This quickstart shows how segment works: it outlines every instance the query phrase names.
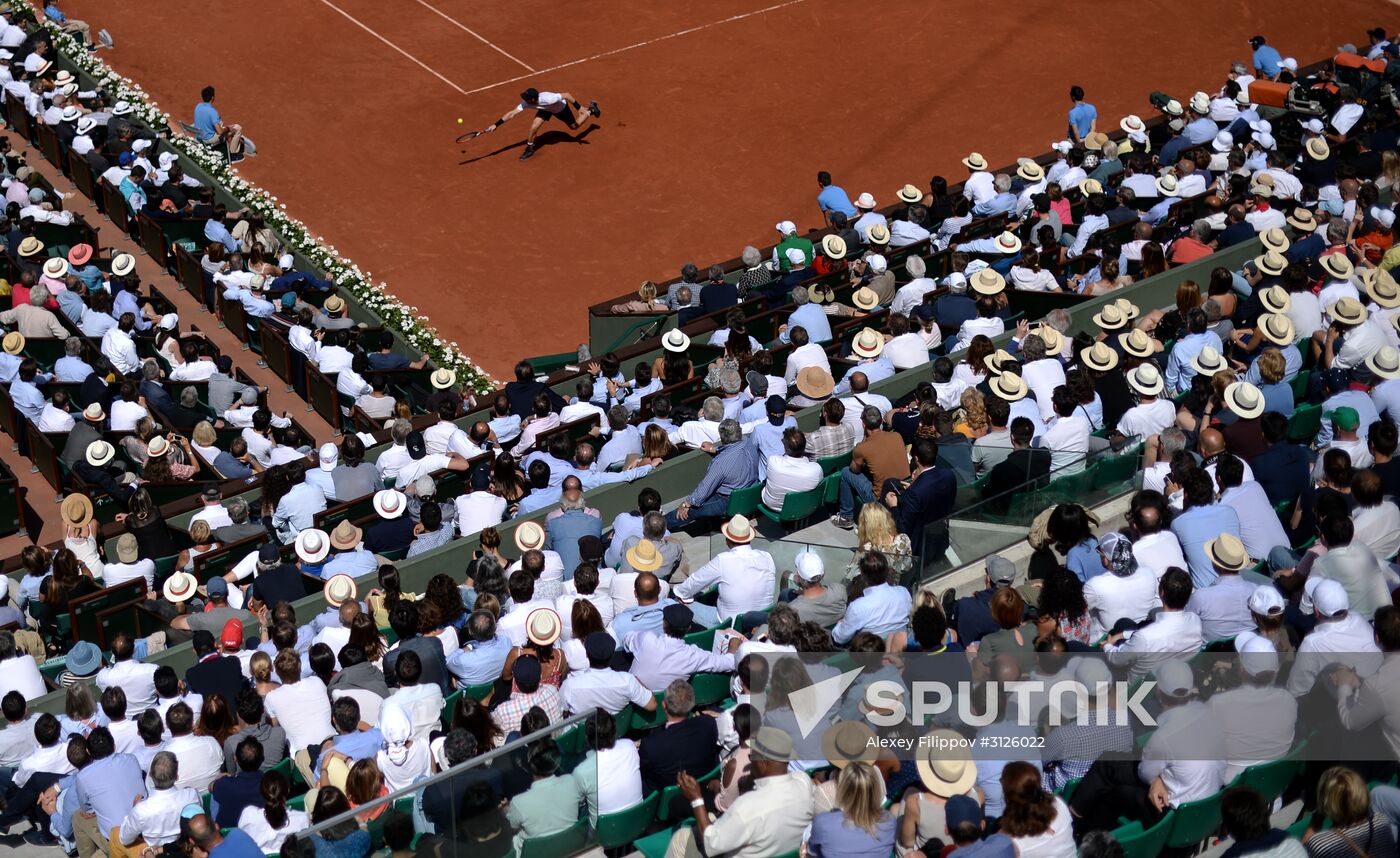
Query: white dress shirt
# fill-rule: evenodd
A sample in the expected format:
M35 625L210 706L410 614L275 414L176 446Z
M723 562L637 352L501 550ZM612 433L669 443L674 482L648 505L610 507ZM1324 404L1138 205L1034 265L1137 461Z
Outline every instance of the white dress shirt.
M890 584L883 584L872 587L867 587L863 594L848 605L845 616L832 630L833 641L844 646L859 632L868 631L883 637L905 628L911 615L912 597L910 591L901 586Z
M1049 357L1027 363L1022 368L1022 378L1034 395L1043 420L1048 421L1055 415L1052 403L1052 395L1055 387L1065 384L1066 380L1063 365L1057 358Z
M1118 644L1105 644L1104 651L1110 654L1110 660L1117 665L1131 665L1133 677L1143 676L1153 672L1159 664L1176 657L1187 658L1197 655L1204 642L1200 617L1188 611L1163 611L1157 614L1152 622L1134 631Z
M147 846L158 847L175 842L180 837L183 808L192 804L199 804L201 800L197 790L177 785L167 789L152 789L147 796L132 807L120 827L120 838L123 844L130 845L143 840ZM180 762L182 769L185 764L183 758Z
M760 778L755 781L753 789L735 799L723 815L713 820L702 836L705 855L726 855L730 858L761 858L797 851L815 814L818 793L810 778L803 772L790 772L780 776Z
M314 676L303 678L289 685L285 684L267 694L265 704L266 714L285 730L290 748L297 751L321 742L333 735L334 731L331 721L331 709L326 687L320 679Z
M46 686L33 657L26 654L17 654L13 657L0 662L0 698L11 691L19 691L27 701L32 701L47 694Z
M375 465L383 479L397 478L400 469L413 460L408 452L406 446L395 444L380 454L375 461Z
M1090 639L1096 639L1111 630L1120 619L1125 618L1140 622L1146 618L1153 607L1159 605L1157 579L1152 568L1139 567L1133 574L1120 576L1111 572L1094 576L1083 585L1084 595L1091 621Z
M103 335L100 348L102 354L123 374L129 375L134 373L140 369L141 365L132 337L114 326Z
M456 522L460 535L466 537L474 534L487 527L493 527L503 520L507 505L504 498L483 490L460 495L453 501L457 511Z
M224 763L223 749L218 740L212 736L188 735L171 738L165 749L176 755L179 762L179 776L176 787L186 787L202 792L208 790L210 783L222 772Z
M808 342L808 344L795 348L788 357L786 364L784 379L788 385L792 385L801 370L810 366L819 366L830 374L830 362L827 354L820 344Z
M278 854L284 841L290 835L301 831L309 826L309 816L303 811L287 808L287 822L281 829L273 829L268 822L263 808L250 805L243 809L239 818L237 827L250 836L264 854Z
M143 418L149 416L149 410L138 402L130 402L123 400L113 400L110 409L110 425L112 431L129 431L134 429L136 424Z
M971 174L965 181L963 188L963 194L974 206L989 201L997 195L993 174L985 169Z
M1361 541L1354 538L1350 544L1331 548L1315 560L1309 575L1335 580L1341 584L1347 593L1350 612L1370 621L1380 606L1391 604L1391 596L1382 567L1382 561Z
M541 598L536 598L512 607L498 620L497 634L506 637L513 646L522 646L527 642L526 623L530 612L539 608L548 608L553 609L555 607L553 599Z
M71 431L76 423L70 412L55 408L50 402L45 404L36 423L36 427L39 431L47 433L65 433Z
M132 720L145 711L155 706L157 697L154 685L154 674L157 670L157 665L144 663L133 660L125 660L102 669L96 674L95 681L99 689L104 690L114 686L122 688L127 700L127 716Z
M701 418L695 420L687 421L669 435L669 440L674 444L687 444L694 447L698 447L707 442L718 445L719 441L719 421L712 421Z
M1273 686L1259 687L1247 684L1212 696L1208 704L1215 720L1223 732L1225 747L1224 759L1228 761L1224 776L1227 783L1249 766L1281 759L1292 747L1297 719L1297 702L1285 689Z
M172 368L169 378L173 381L207 381L213 375L217 368L213 361L195 360L184 363Z
M1158 726L1143 749L1143 759L1139 764L1139 779L1147 785L1160 775L1167 790L1169 804L1176 806L1208 797L1219 791L1224 784L1224 737L1209 708L1198 700L1168 709L1157 716Z
M1059 417L1042 434L1038 445L1051 451L1051 472L1056 475L1078 473L1084 470L1090 435L1093 430L1088 418L1081 413L1077 412L1068 417Z
M1352 369L1364 364L1367 359L1383 348L1390 344L1384 329L1369 321L1353 328L1347 332L1340 351L1335 354L1333 368Z
M470 439L467 433L451 421L441 421L423 431L424 440L427 452L435 454L457 453L468 460L482 452Z
M7 726L0 732L0 766L14 768L37 749L37 742L34 736L34 729L38 716L34 714L24 720Z
M1354 529L1353 540L1364 543L1377 558L1387 559L1395 556L1400 549L1400 507L1388 499L1373 507L1357 507L1352 514Z
M74 769L67 756L67 741L60 740L50 747L40 748L20 762L13 776L13 785L18 788L23 787L35 772L46 772L61 775L72 773Z
M1296 697L1303 696L1311 691L1319 675L1331 665L1338 663L1349 666L1364 680L1377 672L1382 665L1383 657L1375 641L1374 633L1369 623L1357 614L1350 613L1338 620L1319 619L1319 624L1302 640L1286 686L1289 693Z
M988 318L976 317L963 322L959 330L955 344L949 349L949 353L968 347L973 339L980 334L993 338L1005 332L1005 324L1001 317Z
M919 277L899 287L890 305L890 313L900 315L907 315L922 302L925 295L938 288L937 281L927 277Z
M894 337L887 342L882 353L899 371L922 365L930 360L929 349L941 341L939 330L936 326L933 330L934 341L931 346L920 332L911 332Z
M568 672L560 688L561 703L566 713L579 713L595 707L614 715L621 711L629 702L638 707L646 707L649 701L654 700L654 694L643 686L632 674L609 669L585 668Z
M1151 571L1158 583L1168 568L1174 567L1186 569L1188 564L1176 535L1169 530L1162 530L1156 533L1144 536L1133 543L1133 552L1140 568L1145 568Z
M718 555L674 588L676 598L688 602L713 584L718 584L717 610L721 620L737 616L749 611L764 610L773 604L776 591L776 577L774 561L770 554L747 545L739 545Z
M814 461L804 458L797 458L786 455L770 455L767 459L767 475L762 492L762 502L772 510L781 511L785 498L788 494L812 490L820 484L823 478L822 467Z
M620 643L622 649L627 650L634 658L629 672L651 691L664 691L668 684L675 679L686 679L698 672L733 672L736 668L735 654L717 654L670 636L645 632L632 632L625 635Z

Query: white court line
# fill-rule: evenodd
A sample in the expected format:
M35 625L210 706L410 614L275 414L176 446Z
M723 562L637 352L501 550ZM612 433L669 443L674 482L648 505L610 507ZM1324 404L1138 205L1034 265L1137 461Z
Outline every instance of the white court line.
M462 94L467 95L472 93L467 91L377 32L365 24L327 0L319 0L324 4L420 67Z
M430 10L499 53L503 56L520 65L532 73L536 71L533 67L513 55L445 13L424 0L416 0L419 4Z
M787 0L764 8L736 15L706 24L695 26L667 35L596 54L592 56L572 61L534 72L537 75L545 74L675 38L706 29L805 2L805 0ZM532 74L524 74L467 91L463 94L469 95L481 92L529 78ZM1399 5L1400 0L1391 0Z

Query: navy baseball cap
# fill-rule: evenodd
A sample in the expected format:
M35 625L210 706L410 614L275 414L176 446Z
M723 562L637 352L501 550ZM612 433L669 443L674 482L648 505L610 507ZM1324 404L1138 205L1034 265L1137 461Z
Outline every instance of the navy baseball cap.
M586 637L584 643L586 655L589 660L598 662L610 660L616 651L616 644L613 638L605 632L599 631L590 634Z
M975 799L965 795L958 795L948 798L945 804L945 816L948 828L951 830L964 823L971 823L980 829L984 821L984 815L981 807Z
M783 397L776 395L771 395L766 400L765 407L768 414L773 415L782 415L786 413L787 404Z
M227 596L229 591L228 582L222 577L210 578L206 586L207 591L210 596Z

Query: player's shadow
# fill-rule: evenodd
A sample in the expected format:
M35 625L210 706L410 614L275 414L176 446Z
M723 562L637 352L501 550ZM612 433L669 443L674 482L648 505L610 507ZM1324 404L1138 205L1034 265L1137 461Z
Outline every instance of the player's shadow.
M540 155L542 150L546 147L558 144L580 144L587 145L591 142L586 139L600 126L594 122L580 133L576 134L563 130L554 130L543 132L536 136L536 158ZM514 150L524 149L525 143L523 139L494 150L459 162L459 166L470 164L480 160L490 158Z

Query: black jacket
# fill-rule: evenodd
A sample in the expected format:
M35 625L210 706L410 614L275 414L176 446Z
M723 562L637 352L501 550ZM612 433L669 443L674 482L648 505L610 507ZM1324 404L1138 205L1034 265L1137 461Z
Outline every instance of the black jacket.
M197 663L187 671L185 679L188 690L206 697L215 694L222 694L232 709L236 704L238 692L245 688L245 680L242 674L239 658L231 656L221 656L209 660Z

